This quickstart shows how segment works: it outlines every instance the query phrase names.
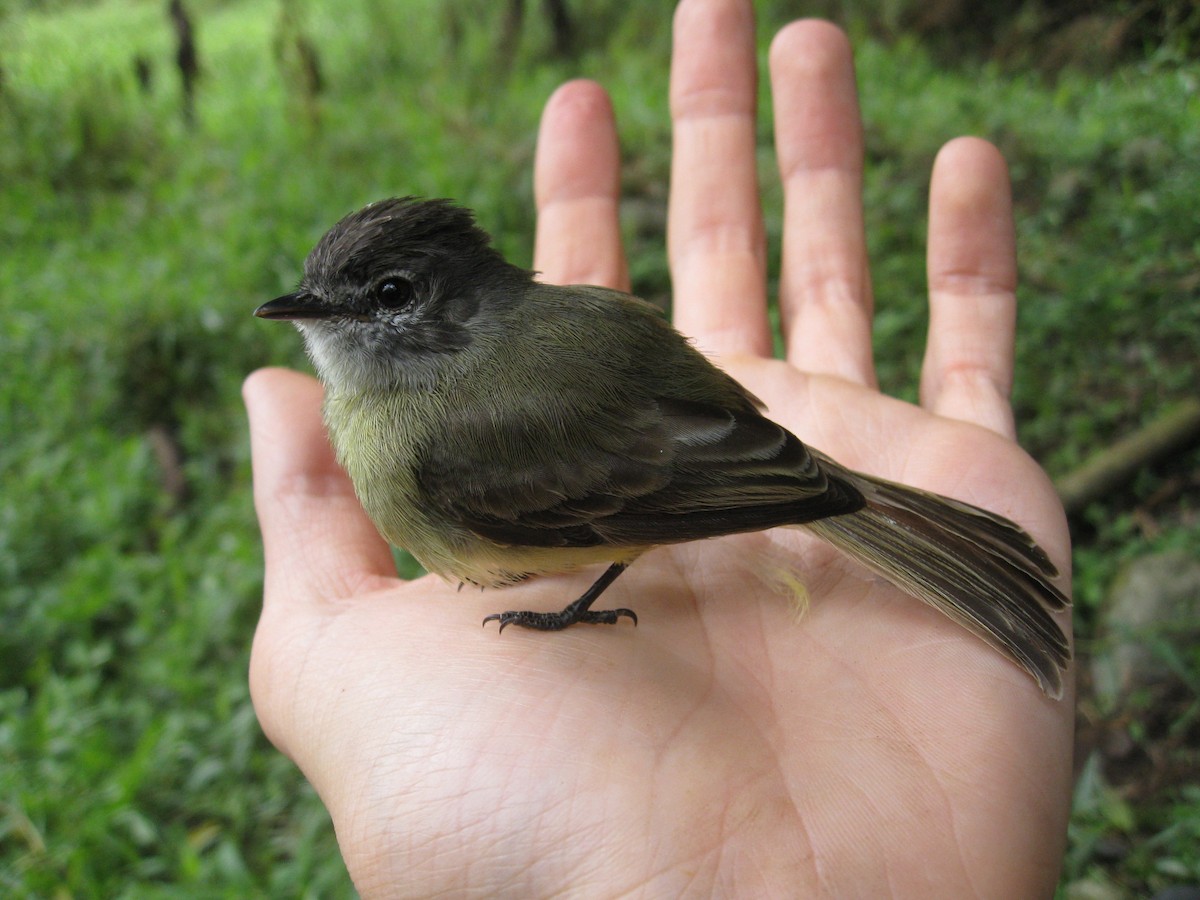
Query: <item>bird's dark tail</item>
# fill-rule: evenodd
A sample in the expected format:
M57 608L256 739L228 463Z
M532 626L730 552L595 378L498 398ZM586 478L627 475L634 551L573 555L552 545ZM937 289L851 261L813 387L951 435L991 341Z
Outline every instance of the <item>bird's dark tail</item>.
M1048 610L1061 610L1071 603L1051 581L1057 574L1055 566L1028 534L1011 521L965 503L846 470L822 458L832 476L849 481L866 499L865 507L856 512L812 522L804 526L896 586L936 608L1014 660L1034 677L1044 692L1055 700L1063 696L1063 671L1071 658L1070 646Z

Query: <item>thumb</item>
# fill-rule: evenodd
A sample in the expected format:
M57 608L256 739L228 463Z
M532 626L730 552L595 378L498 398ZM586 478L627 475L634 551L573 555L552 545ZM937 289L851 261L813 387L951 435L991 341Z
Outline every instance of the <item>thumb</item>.
M266 562L264 605L335 599L359 592L377 577L394 576L395 570L390 551L360 506L347 475L336 462L320 418L321 386L314 378L284 369L262 369L250 375L242 389L249 416L255 505L263 538Z
M249 416L255 504L263 537L265 562L264 607L254 639L249 676L254 708L265 733L279 749L298 761L305 744L292 740L305 731L301 720L312 712L306 705L321 702L318 688L332 684L329 678L319 678L302 688L304 663L333 613L352 596L394 581L394 566L390 552L359 505L349 479L336 462L320 419L321 387L314 378L284 369L264 369L249 375L242 389Z

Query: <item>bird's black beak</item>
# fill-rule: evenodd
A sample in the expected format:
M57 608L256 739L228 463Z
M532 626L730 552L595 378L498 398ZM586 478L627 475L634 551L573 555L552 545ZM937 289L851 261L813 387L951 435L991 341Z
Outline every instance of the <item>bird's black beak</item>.
M304 291L296 291L263 304L254 311L255 316L267 319L286 320L323 319L335 315L336 311L329 305L320 303L316 297Z

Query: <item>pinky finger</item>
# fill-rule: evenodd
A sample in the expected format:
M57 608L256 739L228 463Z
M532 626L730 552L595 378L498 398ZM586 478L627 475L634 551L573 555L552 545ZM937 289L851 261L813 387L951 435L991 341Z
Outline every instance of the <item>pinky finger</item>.
M997 148L978 138L958 138L944 146L935 161L930 191L930 216L927 264L930 298L930 325L921 381L921 404L939 415L980 425L1008 437L1015 436L1009 393L1012 385L1016 306L1015 292L1017 276L1011 194L1006 164Z

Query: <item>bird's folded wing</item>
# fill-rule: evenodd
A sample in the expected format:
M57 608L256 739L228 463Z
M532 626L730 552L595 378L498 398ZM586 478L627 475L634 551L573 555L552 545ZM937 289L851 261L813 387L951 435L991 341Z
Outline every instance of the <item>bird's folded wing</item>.
M469 408L456 410L422 451L418 480L427 502L441 513L488 540L514 545L553 547L610 545L637 546L678 542L799 523L860 508L863 501L858 492L840 479L830 480L807 448L790 433L748 406L740 411L688 400L656 398L617 413L595 404L586 416L566 398L540 397L513 404L498 419L494 410L472 413Z

